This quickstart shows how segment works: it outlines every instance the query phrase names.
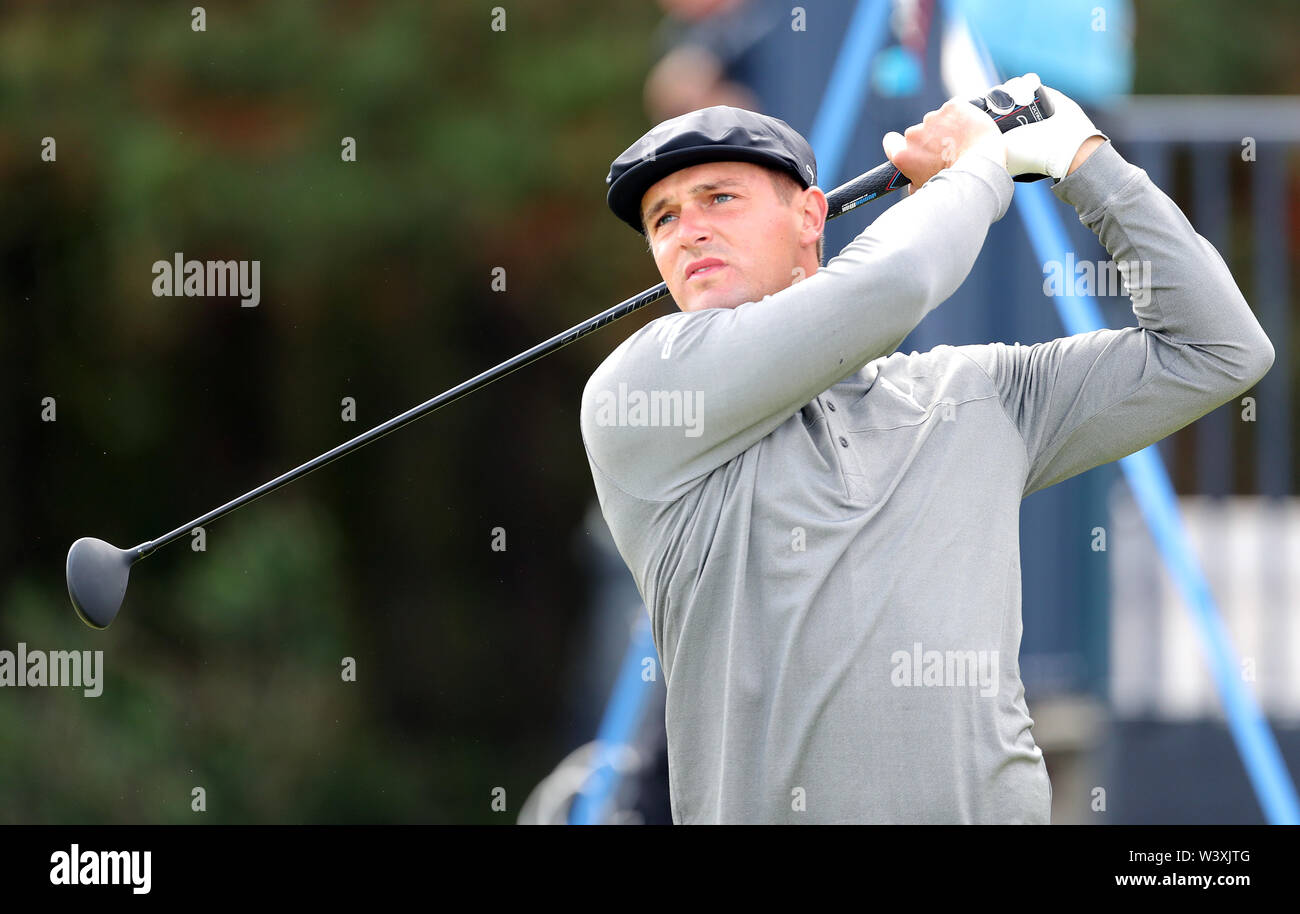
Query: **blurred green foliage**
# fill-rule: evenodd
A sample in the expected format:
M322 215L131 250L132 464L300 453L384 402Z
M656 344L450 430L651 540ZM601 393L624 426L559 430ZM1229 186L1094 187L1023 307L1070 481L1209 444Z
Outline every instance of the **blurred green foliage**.
M603 203L608 162L647 126L638 101L657 12L651 3L509 4L506 32L491 30L491 3L240 4L207 8L207 32L191 31L189 9L155 4L9 4L0 23L0 175L6 217L0 221L0 400L3 404L0 649L103 650L106 683L99 699L72 689L0 689L0 822L513 821L527 793L570 749L567 658L589 597L572 543L592 492L575 413L584 378L613 344L608 336L582 342L211 526L204 553L178 542L136 566L121 618L105 633L90 632L73 615L61 574L70 541L91 534L127 546L152 538L658 280L642 246L617 230ZM262 304L242 310L235 299L154 298L151 263L180 251L188 258L260 260ZM207 814L190 812L192 787L207 789ZM57 422L39 422L42 397L56 398ZM56 138L57 163L39 160L42 137ZM493 788L506 788L509 813L490 811ZM341 681L341 658L356 658L358 682ZM489 550L494 526L507 529L507 552ZM341 399L356 398L357 422L341 422ZM342 138L356 138L357 162L341 161ZM507 270L506 292L489 289L496 266Z
M1251 0L1247 3L1224 0L1134 0L1136 19L1134 93L1139 94L1286 95L1300 93L1300 56L1296 52L1300 14L1295 0Z

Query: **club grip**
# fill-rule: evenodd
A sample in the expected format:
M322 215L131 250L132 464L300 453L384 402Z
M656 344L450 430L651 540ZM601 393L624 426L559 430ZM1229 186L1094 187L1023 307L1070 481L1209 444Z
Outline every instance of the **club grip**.
M1003 133L1018 127L1045 120L1054 114L1054 107L1050 98L1041 86L1028 104L1018 106L1008 93L1000 89L994 89L987 96L970 100L970 102L990 115Z
M863 204L875 200L911 182L888 161L834 189L828 196L828 219L837 217ZM986 96L969 101L990 115L1003 133L1021 126L1045 120L1055 113L1050 96L1040 87L1027 105L1017 105L1004 90L994 89ZM1041 174L1024 174L1012 177L1016 182L1029 182L1049 177Z
M990 115L1003 133L1020 126L1024 126L1045 120L1054 114L1054 106L1050 97L1041 86L1029 103L1024 105L1017 105L1008 93L1000 89L994 89L987 96L969 100L975 105ZM1048 175L1033 173L1028 173L1013 176L1013 181L1024 183L1045 179Z

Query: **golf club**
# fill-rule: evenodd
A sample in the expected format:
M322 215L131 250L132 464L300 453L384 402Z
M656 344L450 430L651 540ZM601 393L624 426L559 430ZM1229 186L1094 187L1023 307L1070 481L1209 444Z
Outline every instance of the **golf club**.
M66 559L66 578L70 598L79 616L90 628L106 629L121 609L132 564L195 529L215 520L439 408L453 402L669 294L666 283L662 282L421 404L414 407L156 539L124 550L98 538L84 537L73 542ZM885 162L828 193L828 220L911 183L891 163ZM1041 88L1027 105L1019 106L1002 89L970 102L990 114L1003 132L1031 122L1041 121L1053 115L1051 100ZM1019 175L1017 181L1039 180L1045 175Z

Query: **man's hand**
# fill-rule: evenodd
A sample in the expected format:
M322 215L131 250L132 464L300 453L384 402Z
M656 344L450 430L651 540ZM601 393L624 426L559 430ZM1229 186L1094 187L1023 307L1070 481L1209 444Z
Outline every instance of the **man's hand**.
M1053 103L1055 113L1047 120L1014 128L1005 135L1007 169L1011 175L1030 174L1045 174L1059 180L1071 173L1093 150L1109 138L1097 128L1076 102L1054 89L1043 86L1043 90ZM1009 80L1001 86L1017 104L1026 104L1041 86L1038 75L1032 72Z
M886 134L882 141L885 154L893 165L911 182L908 193L912 193L940 171L954 164L960 156L970 151L987 156L1005 168L1007 164L1006 144L1003 135L989 115L963 99L950 99L939 109L925 114L922 123L908 127L902 135L892 131Z

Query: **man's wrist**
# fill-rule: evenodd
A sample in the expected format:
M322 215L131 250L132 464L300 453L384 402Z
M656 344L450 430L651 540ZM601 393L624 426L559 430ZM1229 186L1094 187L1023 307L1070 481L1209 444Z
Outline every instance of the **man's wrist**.
M1100 134L1095 134L1083 142L1078 149L1067 171L1067 177L1071 174L1089 158L1095 150L1106 142L1106 137Z
M976 153L992 160L1005 170L1007 166L1006 142L1004 137L999 133L984 137L967 148L963 154Z

